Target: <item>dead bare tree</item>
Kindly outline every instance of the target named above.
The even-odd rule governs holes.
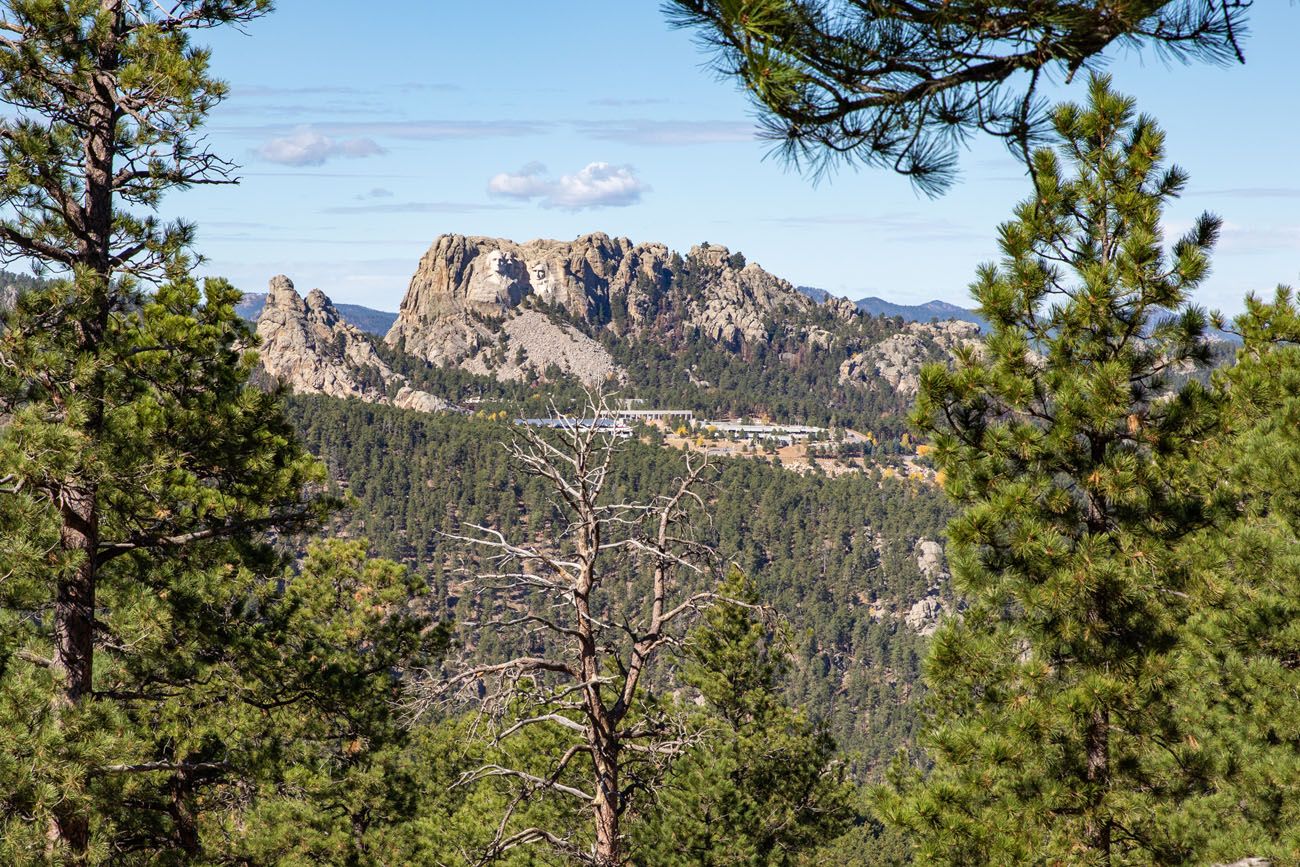
[[[628,861],[620,821],[687,743],[686,729],[645,701],[647,682],[658,655],[679,640],[690,616],[714,600],[714,593],[689,587],[712,586],[713,553],[690,537],[690,521],[705,506],[700,494],[708,467],[707,459],[686,453],[684,471],[669,491],[641,502],[621,502],[610,495],[611,468],[620,444],[604,397],[589,396],[586,419],[567,419],[550,432],[523,426],[508,448],[522,471],[545,481],[565,521],[556,538],[516,544],[498,529],[474,525],[470,534],[456,537],[485,556],[492,569],[476,578],[479,591],[503,591],[512,602],[474,626],[513,632],[528,647],[544,647],[540,652],[490,664],[471,665],[450,673],[425,672],[411,682],[410,710],[414,717],[456,703],[477,705],[495,743],[535,726],[550,726],[567,745],[545,775],[489,763],[465,774],[457,786],[497,777],[516,782],[514,799],[501,816],[494,838],[478,860],[482,864],[521,844],[543,843],[576,862],[612,867]],[[538,797],[573,799],[590,818],[590,827],[576,828],[511,827],[520,806]],[[646,587],[622,601],[615,598],[631,586]]]

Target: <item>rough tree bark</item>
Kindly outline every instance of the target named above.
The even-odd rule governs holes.
[[[111,318],[124,304],[119,282],[124,275],[157,280],[192,241],[192,227],[124,216],[123,204],[152,209],[167,190],[188,185],[232,182],[230,165],[200,146],[196,132],[209,108],[222,98],[223,85],[206,75],[206,55],[188,53],[184,40],[168,39],[189,30],[247,22],[269,10],[268,0],[102,0],[84,10],[69,3],[6,5],[0,11],[0,102],[6,109],[0,136],[0,262],[27,260],[70,279],[66,308],[51,313],[51,321],[71,334],[73,350],[93,372],[60,385],[58,404],[84,442],[85,460],[61,477],[44,481],[42,493],[58,510],[63,571],[56,577],[51,608],[53,651],[50,667],[58,684],[52,702],[55,721],[93,697],[98,574],[105,559],[100,500],[92,456],[104,423],[104,369],[99,357]],[[73,801],[57,809],[49,840],[75,863],[82,863],[89,843],[89,819]],[[142,39],[153,40],[153,58],[142,58],[137,47]]]

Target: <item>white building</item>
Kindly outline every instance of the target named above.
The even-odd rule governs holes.
[[[610,411],[612,415],[619,419],[632,422],[639,421],[652,421],[675,422],[688,424],[692,422],[694,418],[693,411],[687,410],[641,409],[617,409]]]
[[[729,436],[734,439],[763,440],[771,440],[787,444],[808,440],[816,436],[828,432],[825,428],[801,425],[759,424],[745,424],[729,422],[706,422],[706,427],[713,432]]]
[[[618,438],[623,439],[632,437],[633,433],[632,429],[622,420],[608,418],[582,419],[562,417],[552,418],[523,418],[515,419],[515,423],[533,427],[568,430],[577,429],[590,429],[594,428]]]

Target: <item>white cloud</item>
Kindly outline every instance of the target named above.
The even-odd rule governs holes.
[[[561,176],[554,191],[543,202],[544,206],[574,209],[609,206],[627,206],[639,202],[642,194],[649,189],[637,176],[632,166],[616,166],[602,162],[593,162],[575,174]]]
[[[318,121],[308,126],[290,127],[284,123],[231,126],[223,129],[236,134],[263,137],[290,138],[305,131],[336,139],[371,139],[375,138],[426,141],[472,140],[502,137],[542,136],[557,126],[550,122],[512,120],[465,121],[449,120],[357,120]]]
[[[537,199],[542,207],[577,211],[590,208],[630,206],[639,202],[643,194],[651,189],[637,175],[635,169],[628,165],[617,166],[606,162],[592,162],[579,171],[553,179],[546,177],[546,166],[533,161],[515,173],[499,173],[489,180],[488,191],[491,195],[524,200]]]
[[[517,173],[498,173],[489,180],[488,191],[491,195],[522,199],[528,199],[546,195],[551,189],[553,182],[545,178],[546,167],[542,163],[534,161],[523,166]]]
[[[1227,221],[1222,226],[1222,242],[1220,248],[1225,253],[1253,254],[1295,250],[1300,244],[1300,225],[1273,224],[1258,222],[1243,224]]]
[[[316,131],[309,127],[300,127],[291,134],[270,139],[257,149],[257,154],[267,161],[290,166],[318,166],[335,157],[361,158],[384,154],[385,150],[370,138],[335,138]]]

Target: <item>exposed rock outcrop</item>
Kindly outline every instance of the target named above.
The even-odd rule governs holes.
[[[449,402],[428,392],[411,388],[407,385],[402,385],[391,401],[392,405],[400,408],[423,412],[437,412],[455,409]]]
[[[302,298],[289,278],[281,274],[271,280],[266,300],[257,322],[256,332],[259,338],[259,359],[264,372],[296,393],[321,394],[339,398],[354,398],[373,403],[387,403],[427,411],[446,409],[451,405],[434,395],[414,390],[379,356],[367,335],[343,319],[328,297],[317,288]],[[396,397],[390,400],[389,393],[395,389]]]
[[[696,333],[733,348],[765,341],[774,318],[783,311],[810,311],[816,304],[787,283],[720,246],[698,245],[683,258],[660,244],[641,244],[595,232],[572,241],[538,240],[520,244],[505,239],[448,235],[438,237],[421,260],[386,342],[438,365],[457,365],[510,380],[541,372],[553,364],[591,384],[622,376],[610,355],[592,335],[606,330],[627,339],[659,338],[667,331]],[[851,309],[839,305],[835,315],[855,315]]]
[[[391,327],[396,318],[396,313],[379,310],[356,304],[334,303],[334,307],[342,318],[355,327],[368,335],[382,337]],[[236,313],[255,327],[268,297],[267,292],[255,293],[246,292],[236,307]]]
[[[317,288],[304,298],[299,295],[288,277],[279,274],[270,281],[269,292],[256,329],[260,342],[260,359],[266,372],[296,392],[317,393],[340,398],[356,397],[376,402],[396,376],[362,332],[342,320],[328,298]]]
[[[941,600],[937,594],[929,594],[913,604],[909,610],[904,616],[904,621],[908,628],[923,636],[931,635],[937,630],[945,614],[946,610]]]
[[[913,604],[904,616],[905,624],[920,635],[927,636],[934,633],[948,612],[948,607],[942,596],[943,585],[948,579],[942,545],[933,540],[919,539],[913,548],[918,568],[931,585],[924,596]]]
[[[919,379],[922,366],[929,361],[943,358],[952,359],[959,348],[969,344],[978,344],[979,325],[954,319],[932,323],[909,323],[905,329],[846,359],[840,366],[839,381],[844,384],[870,388],[888,387],[907,397],[915,396],[919,389]]]
[[[776,277],[754,264],[738,264],[726,247],[700,245],[693,248],[689,254],[699,273],[695,275],[701,290],[696,297],[688,297],[687,302],[692,308],[688,321],[719,342],[735,345],[743,342],[760,343],[767,337],[767,322],[775,312],[807,311],[815,304],[786,281]]]
[[[937,541],[922,539],[916,543],[914,550],[918,567],[921,572],[926,578],[935,583],[945,580],[949,577],[945,567],[943,548]]]

